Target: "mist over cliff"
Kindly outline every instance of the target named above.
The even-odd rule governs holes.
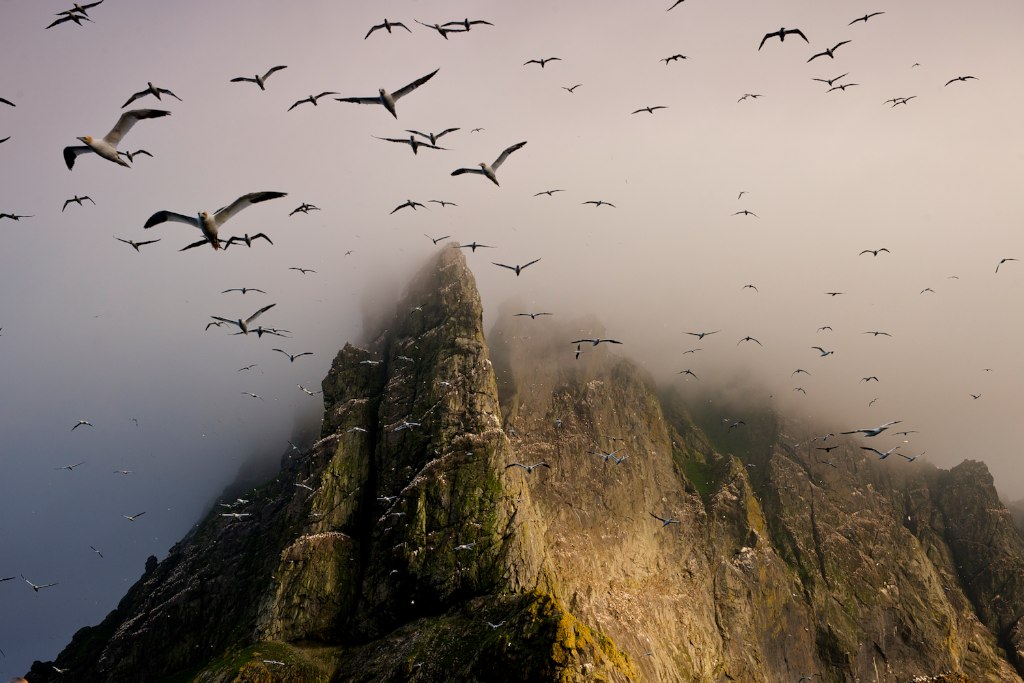
[[[768,400],[727,391],[694,396],[679,386],[666,386],[605,343],[577,349],[565,342],[582,330],[603,335],[599,321],[515,318],[505,311],[485,337],[480,296],[461,250],[443,248],[417,275],[369,342],[340,349],[322,383],[324,411],[318,433],[285,452],[275,473],[243,495],[230,490],[164,560],[147,563],[145,573],[101,624],[81,629],[53,663],[35,663],[29,681],[370,681],[433,680],[778,681],[814,674],[824,680],[1021,681],[1024,544],[983,463],[969,460],[947,471],[922,462],[868,457],[856,437],[810,441],[815,426],[787,416]],[[309,417],[296,421],[296,434],[308,435]]]

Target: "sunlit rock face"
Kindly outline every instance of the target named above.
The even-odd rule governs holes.
[[[822,681],[1019,681],[1024,643],[1024,544],[982,464],[969,461],[947,472],[921,463],[873,462],[849,446],[825,460],[807,444],[793,446],[784,419],[770,411],[747,411],[743,425],[734,429],[706,406],[689,406],[676,394],[662,391],[631,362],[604,346],[586,348],[579,358],[570,344],[580,326],[554,318],[515,318],[505,313],[485,340],[481,300],[460,249],[444,248],[414,279],[384,327],[370,343],[342,347],[323,383],[324,415],[320,439],[284,456],[278,476],[246,494],[228,518],[219,505],[159,563],[148,563],[142,577],[100,625],[80,630],[54,663],[34,664],[29,681],[666,681],[785,681],[819,673]]]

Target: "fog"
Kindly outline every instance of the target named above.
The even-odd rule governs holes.
[[[914,0],[889,8],[812,2],[687,2],[667,14],[665,2],[416,2],[287,4],[258,0],[105,2],[89,12],[95,22],[44,29],[64,4],[8,0],[0,24],[0,95],[18,106],[0,108],[0,212],[34,216],[0,223],[0,574],[19,578],[0,583],[0,677],[23,674],[34,659],[52,659],[80,626],[97,623],[140,575],[147,555],[164,556],[240,472],[262,473],[286,452],[288,439],[315,429],[321,403],[296,387],[317,388],[338,348],[386,319],[410,275],[438,248],[423,234],[497,246],[467,255],[482,293],[488,330],[506,299],[571,320],[592,317],[623,346],[591,352],[626,354],[664,384],[680,384],[695,400],[704,391],[745,392],[776,404],[778,410],[835,432],[900,420],[915,433],[905,448],[945,467],[968,457],[986,460],[1004,498],[1024,496],[1012,429],[1024,379],[1020,315],[1024,263],[998,261],[1024,256],[1015,191],[1024,170],[1019,38],[1024,6],[1007,0],[974,5]],[[169,108],[171,117],[140,121],[118,147],[153,152],[126,169],[87,154],[68,172],[60,152],[80,135],[104,135],[127,98],[149,80],[184,100],[143,98],[131,107]],[[177,251],[200,236],[184,224],[141,227],[156,210],[196,214],[262,189],[289,193],[241,212],[222,230],[229,235],[265,233],[275,242]],[[323,101],[286,111],[295,101],[327,90],[358,97],[398,88],[438,68],[435,78],[398,102],[397,122],[382,107]],[[292,331],[288,338],[240,336],[206,326],[211,316],[246,317],[269,302],[277,304],[258,323]],[[501,188],[475,175],[449,176],[526,140],[498,171]],[[415,157],[408,147],[373,139],[461,127]],[[494,22],[446,39],[412,21],[444,22],[469,16]],[[782,25],[802,28],[811,42],[771,40],[758,52],[760,37]],[[267,81],[267,91],[228,80],[287,64]],[[408,199],[454,201],[459,206],[390,212]],[[385,15],[414,29],[362,36]],[[846,73],[856,87],[834,92],[815,80]],[[536,260],[521,276],[490,264]],[[65,199],[84,193],[97,203],[60,210]],[[162,240],[136,252],[113,238]],[[834,60],[809,56],[846,38]],[[887,13],[850,27],[852,18],[880,9]],[[272,348],[315,354],[290,361]],[[303,201],[322,210],[288,216]],[[243,285],[268,294],[219,293]],[[913,96],[905,107],[882,104],[888,98]],[[542,69],[523,61],[560,56]],[[38,584],[59,584],[33,593],[21,575]],[[651,114],[630,112],[653,104],[669,107]],[[581,205],[600,198],[617,208]],[[717,330],[700,341],[685,333]],[[960,74],[978,79],[943,85]]]

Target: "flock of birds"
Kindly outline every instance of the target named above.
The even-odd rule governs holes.
[[[213,212],[180,213],[167,210],[156,210],[142,226],[143,230],[162,228],[168,223],[182,223],[198,231],[201,238],[183,245],[180,251],[206,246],[217,252],[242,243],[251,249],[260,239],[273,246],[273,241],[264,232],[225,235],[225,225],[245,209],[288,196],[282,191],[255,191],[241,196]],[[172,116],[170,109],[140,108],[122,112],[111,129],[102,137],[83,135],[62,150],[67,169],[76,173],[88,172],[88,162],[79,162],[79,157],[95,156],[130,170],[138,157],[157,158],[146,149],[131,150],[119,149],[134,125],[145,120],[145,126],[166,124],[148,121]],[[340,92],[324,91],[296,100],[287,109],[288,113],[307,104],[316,108],[325,97],[340,103],[382,107],[395,120],[399,120],[398,101],[421,90],[417,97],[429,98],[430,81],[440,73],[438,68],[392,91],[381,87],[375,95],[342,97]],[[276,304],[270,302],[246,317],[211,315],[205,329],[223,329],[234,335],[288,337],[292,331],[257,324]],[[406,129],[407,137],[375,137],[383,142],[407,145],[415,156],[421,150],[450,151],[439,143],[462,130],[458,127],[448,127],[437,132]],[[451,176],[480,175],[499,188],[498,171],[528,142],[522,141],[504,147],[491,163],[485,161],[451,170]],[[131,94],[119,108],[125,109],[139,101],[156,101],[166,106],[172,99],[186,107],[190,105],[170,89],[148,82],[145,87]],[[441,23],[414,22],[449,40],[450,36],[469,32],[475,27],[495,27],[490,21],[469,18]],[[89,12],[104,3],[100,0],[60,11],[46,29],[73,24],[81,28],[94,21]],[[757,51],[792,40],[812,42],[801,28],[783,28],[765,33],[757,45]],[[271,77],[289,68],[278,64],[251,76],[237,76],[226,80],[231,83],[251,83],[264,92]],[[370,27],[362,39],[379,39],[396,31],[413,32],[408,23],[386,19]],[[614,338],[587,337],[566,341],[575,348],[575,358],[603,344],[620,346],[624,342]],[[884,460],[894,454],[911,463],[922,454],[905,455],[898,444],[886,450],[864,445],[860,448]],[[844,91],[860,84],[846,81],[849,72],[833,77],[812,79],[827,85],[827,92]],[[845,431],[840,434],[875,438],[902,421],[894,420],[878,426]],[[846,38],[811,54],[806,63],[827,58],[835,61],[837,50],[853,41]],[[593,450],[588,453],[621,466],[630,456],[621,448],[613,450]],[[494,266],[513,272],[517,278],[542,258],[536,258],[520,264],[491,261]],[[522,66],[544,69],[564,60],[556,55],[527,59]],[[831,433],[814,439],[825,444],[814,448],[825,453],[826,459],[817,463],[837,467],[827,456],[838,447],[825,442],[837,435]],[[234,509],[249,502],[237,498],[221,516],[239,522],[251,515]],[[162,240],[113,237],[138,252]],[[91,196],[77,194],[63,201],[62,213],[71,205],[83,207],[97,204]],[[520,470],[527,475],[552,466],[544,462],[509,464],[505,468]],[[648,512],[663,528],[683,522],[669,514]],[[661,103],[633,109],[629,115],[654,114],[670,108]],[[276,347],[271,350],[287,358],[290,364],[314,352],[305,351],[299,353]],[[514,316],[535,321],[555,314],[550,311],[515,312]],[[409,199],[389,212],[426,209],[426,204]],[[264,290],[248,286],[225,289],[220,293],[267,294]],[[475,253],[479,249],[495,249],[493,245],[471,242],[452,246]],[[415,429],[422,423],[406,419],[388,429],[393,432]],[[616,204],[602,199],[590,199],[580,203],[598,208],[617,209]],[[715,330],[685,332],[700,342],[723,331]],[[321,210],[305,201],[287,215],[291,216]],[[849,27],[886,14],[878,10],[850,20]],[[688,60],[688,56],[677,52],[660,60],[665,66]],[[979,79],[972,75],[956,75],[945,82],[944,87]],[[36,593],[60,584],[52,583],[37,584],[22,575],[24,582]],[[906,105],[918,95],[893,97],[883,103],[892,106]],[[887,247],[862,250],[859,255],[875,257],[892,254]],[[0,218],[15,221],[34,218],[32,214],[2,212]],[[764,346],[758,338],[745,334],[735,344]],[[823,359],[837,352],[817,344],[809,347]],[[533,193],[532,197],[551,197],[566,190],[557,187]],[[700,381],[696,370],[687,368],[677,372],[688,380]],[[729,431],[744,427],[745,421],[726,418]],[[53,469],[71,472],[85,464],[84,460]],[[744,208],[731,215],[759,219],[757,213]],[[875,338],[894,336],[887,331],[871,330],[862,332]],[[433,199],[427,201],[443,208],[459,205],[447,200]],[[1018,258],[1004,257],[995,265],[995,273]],[[583,82],[560,88],[571,95],[584,86]],[[293,265],[289,269],[306,276],[317,271]],[[425,236],[437,246],[452,236]],[[78,420],[70,430],[93,426],[90,420]],[[744,93],[739,102],[761,98],[762,93]],[[129,522],[136,522],[146,511],[121,516]],[[302,394],[313,397],[319,394],[297,383]],[[741,288],[756,294],[761,290],[750,282]],[[879,382],[877,375],[862,377],[862,383]],[[16,103],[0,96],[0,105],[15,107]],[[798,367],[792,375],[811,375],[809,371]],[[666,11],[676,10],[685,0],[677,0]],[[241,392],[250,398],[264,400],[258,393]],[[691,348],[682,353],[695,355],[704,348]],[[834,298],[845,293],[831,290],[824,294]],[[792,391],[807,394],[806,388],[797,385]],[[456,550],[470,550],[473,544],[461,544]],[[309,485],[298,481],[295,486],[313,491]],[[90,549],[102,559],[103,553],[91,544]],[[831,332],[831,326],[822,326],[817,332]],[[236,371],[245,372],[257,366],[251,364]],[[117,470],[114,474],[129,475],[131,470]],[[924,288],[920,294],[935,293],[932,288]],[[490,628],[499,628],[503,623],[487,623]],[[982,394],[970,393],[971,399],[978,400]],[[896,433],[905,436],[916,432],[910,430]],[[18,578],[12,576],[0,579],[0,583]],[[482,128],[474,128],[469,133],[483,132]],[[370,366],[381,361],[362,361]],[[740,191],[738,199],[749,193]],[[2,144],[11,136],[0,138]]]

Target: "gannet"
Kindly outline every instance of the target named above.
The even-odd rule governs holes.
[[[758,50],[760,50],[768,39],[772,37],[778,37],[783,43],[787,34],[795,34],[799,36],[809,43],[809,41],[800,29],[792,29],[780,28],[778,31],[765,34],[759,46]]]
[[[522,270],[531,265],[537,262],[539,262],[540,258],[539,258],[522,265],[518,265],[512,266],[496,262],[492,262],[492,264],[514,271],[517,277],[519,276]]]
[[[883,460],[890,456],[894,452],[900,448],[900,446],[893,447],[887,451],[883,452],[879,450],[872,447],[868,447],[862,446],[861,449],[870,451],[878,455],[879,459]]]
[[[372,26],[364,37],[364,40],[368,38],[375,30],[384,29],[390,34],[392,33],[392,27],[400,27],[411,33],[411,30],[404,24],[400,22],[391,21],[385,18],[381,24]]]
[[[675,54],[667,58],[664,58],[658,61],[664,62],[666,66],[672,61],[685,60],[689,58],[685,55],[679,54]]]
[[[91,197],[87,196],[79,196],[75,195],[75,196],[71,198],[64,201],[62,209],[62,213],[67,208],[68,204],[75,203],[82,207],[84,201],[87,200],[95,205],[95,201]]]
[[[217,316],[210,316],[215,320],[228,324],[236,325],[244,335],[249,333],[249,325],[261,315],[268,310],[277,304],[270,304],[260,309],[246,319],[231,320]]]
[[[58,585],[58,583],[54,583],[42,585],[35,584],[22,575],[21,574],[21,578],[29,585],[30,585],[34,592],[38,592],[42,589]]]
[[[449,29],[442,27],[439,23],[431,24],[423,22],[417,19],[416,22],[422,25],[435,30],[447,41],[449,33],[465,32],[464,30],[456,29]]]
[[[86,145],[64,147],[63,153],[66,164],[69,170],[73,168],[77,155],[92,152],[108,160],[125,167],[131,166],[117,155],[116,146],[138,120],[168,116],[171,112],[163,110],[147,109],[127,111],[123,113],[114,127],[101,139],[95,139],[91,136],[85,136],[77,138]]]
[[[138,252],[140,251],[140,247],[146,245],[161,241],[159,239],[137,242],[133,240],[126,240],[115,236],[114,238],[119,241],[129,245],[133,248]]]
[[[281,349],[275,348],[271,350],[273,350],[281,353],[288,357],[291,363],[293,363],[295,359],[307,355],[314,355],[313,352],[304,352],[297,354],[293,355]]]
[[[565,90],[571,94],[574,94],[575,89],[576,89],[582,85],[582,83],[580,83],[572,86],[571,87],[561,86],[562,89]]]
[[[143,512],[137,513],[133,515],[122,515],[124,518],[132,522],[133,522],[139,517],[147,513],[144,510]]]
[[[147,82],[147,88],[133,94],[122,106],[123,109],[136,100],[148,95],[153,95],[159,100],[161,100],[161,94],[167,94],[181,101],[181,98],[168,89],[155,87],[152,82]]]
[[[952,79],[945,83],[945,87],[955,82],[959,81],[964,82],[969,79],[979,80],[974,76],[966,75],[968,76],[959,76]]]
[[[451,245],[455,248],[469,248],[475,253],[476,248],[497,248],[490,245],[486,245],[474,242],[464,245]]]
[[[70,431],[73,431],[82,426],[88,426],[93,427],[92,423],[87,420],[78,420],[74,426],[72,427]]]
[[[238,77],[230,79],[230,82],[251,82],[257,84],[261,91],[265,91],[265,82],[267,78],[274,73],[288,67],[284,65],[272,67],[265,73],[262,76],[258,74],[251,78],[247,77]]]
[[[889,428],[890,426],[901,423],[899,420],[886,423],[878,427],[872,428],[865,428],[842,432],[842,434],[853,434],[860,433],[867,437],[873,437],[878,435]]]
[[[651,512],[650,515],[656,519],[662,522],[662,526],[663,528],[671,524],[681,524],[680,520],[670,517],[667,518],[659,516]]]
[[[827,56],[834,59],[834,50],[841,46],[850,42],[850,40],[846,40],[838,43],[832,48],[828,48],[824,51],[816,54],[811,57],[806,61],[810,62],[819,57],[823,56]]]
[[[457,169],[450,174],[453,176],[470,173],[483,175],[492,181],[495,185],[499,185],[496,175],[498,169],[511,153],[523,147],[528,142],[524,141],[515,144],[505,149],[491,165],[484,162],[479,162],[480,169],[470,168],[461,168]]]
[[[372,97],[358,97],[336,98],[336,101],[363,104],[379,104],[383,106],[397,119],[396,104],[397,100],[411,92],[431,79],[440,69],[435,69],[434,71],[391,93],[382,88],[379,89],[379,95]]]
[[[144,149],[140,149],[135,151],[130,151],[118,152],[118,155],[127,158],[129,163],[133,163],[134,157],[140,155],[152,157],[155,156],[148,151]]]
[[[602,338],[584,338],[586,339],[581,339],[570,342],[571,344],[575,344],[590,343],[595,347],[602,343],[623,344],[623,342],[612,339]]]
[[[266,294],[264,290],[253,288],[242,287],[240,288],[232,288],[224,290],[220,293],[228,293],[233,291],[237,291],[244,295],[249,291],[261,293]]]
[[[414,154],[418,154],[418,148],[423,147],[431,149],[442,150],[447,151],[448,148],[445,148],[417,140],[414,135],[410,135],[409,138],[386,138],[377,136],[373,136],[374,138],[385,141],[389,141],[395,143],[406,144],[410,146]]]
[[[871,13],[855,19],[847,25],[852,25],[858,22],[867,22],[870,18],[886,13],[883,11],[877,11],[872,13]]]
[[[330,95],[335,95],[339,93],[326,91],[316,95],[311,95],[306,98],[297,101],[291,105],[287,111],[290,111],[303,103],[309,102],[315,106],[318,106],[318,100],[323,97]]]
[[[559,189],[553,189],[551,190],[547,190],[539,192],[533,195],[535,197],[542,195],[553,196],[554,193],[561,192],[565,190]]]
[[[426,209],[425,205],[410,199],[405,202],[399,205],[392,210],[389,215],[394,213],[404,208],[411,208],[415,211],[418,207]]]
[[[73,13],[62,16],[44,28],[48,29],[66,22],[71,21],[80,26],[82,21],[93,21],[85,15]]]
[[[214,250],[220,249],[220,242],[218,238],[218,231],[223,224],[240,211],[253,204],[286,196],[287,193],[268,191],[245,194],[226,207],[220,209],[211,216],[207,211],[200,212],[196,218],[168,211],[160,211],[154,214],[146,221],[144,228],[148,229],[156,225],[169,221],[175,221],[191,225],[200,229],[204,236],[204,240],[194,243],[189,247],[201,245],[208,242]]]
[[[414,130],[406,129],[406,132],[423,137],[423,138],[428,139],[431,145],[437,145],[437,140],[445,135],[460,130],[460,128],[455,127],[446,129],[436,134],[432,132],[428,133],[425,133]]]
[[[656,110],[663,109],[667,109],[667,106],[658,105],[656,106],[647,106],[636,110],[631,113],[636,114],[642,112],[646,112],[652,115]]]
[[[296,213],[303,213],[308,215],[309,211],[320,211],[321,209],[314,205],[304,202],[298,207],[289,213],[289,216],[293,215]]]
[[[590,200],[582,202],[583,205],[590,204],[594,204],[595,208],[599,208],[606,205],[612,208],[618,208],[614,204],[601,200]]]
[[[261,232],[251,236],[247,233],[241,236],[232,236],[223,245],[226,250],[231,245],[237,243],[245,243],[247,247],[251,248],[252,242],[258,238],[262,238],[272,245],[274,244],[268,236]],[[198,243],[203,245],[203,242]]]
[[[453,206],[457,207],[458,205],[456,203],[444,200],[428,200],[428,203],[438,203],[444,208],[447,206]]]
[[[532,59],[527,61],[523,64],[524,66],[533,63],[539,64],[541,68],[544,68],[546,64],[551,61],[563,61],[559,58],[555,57],[550,58]]]
[[[505,470],[514,467],[519,467],[525,470],[527,474],[531,474],[533,470],[539,467],[545,467],[550,469],[551,466],[544,462],[539,462],[532,465],[526,465],[516,462],[515,462],[506,466]]]
[[[484,25],[493,26],[493,23],[483,20],[470,20],[467,18],[462,19],[464,20],[447,22],[443,26],[461,26],[465,32],[471,30],[472,25]]]
[[[450,238],[450,235],[443,236],[436,238],[431,237],[431,236],[424,233],[424,236],[427,236],[433,243],[435,245],[439,242],[444,240]]]

